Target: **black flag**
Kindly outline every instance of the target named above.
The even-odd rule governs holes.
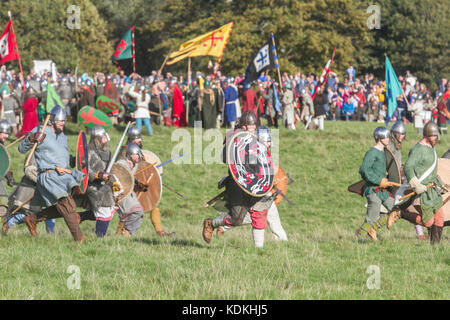
[[[264,70],[271,69],[276,67],[274,55],[274,47],[270,38],[266,43],[254,56],[252,60],[246,69],[244,83],[248,84],[258,79],[260,75]]]

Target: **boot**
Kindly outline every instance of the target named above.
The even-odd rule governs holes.
[[[450,226],[450,220],[444,222],[444,227],[446,227]]]
[[[25,222],[28,228],[30,233],[33,237],[37,237],[37,230],[36,232],[37,223],[34,218],[33,220],[32,217],[33,216],[26,216],[24,219]]]
[[[435,225],[433,225],[432,227],[431,225],[431,230],[430,243],[432,244],[436,244],[440,243],[440,239],[441,241],[443,227],[439,227]]]
[[[420,240],[427,240],[425,241],[430,240],[429,236],[423,235],[419,235],[418,238]]]
[[[78,217],[76,210],[76,205],[72,197],[70,196],[59,199],[55,206],[57,211],[59,212],[64,219],[68,228],[72,235],[75,241],[83,242],[83,235],[80,228]]]
[[[126,222],[120,221],[117,228],[116,233],[116,235],[121,235],[124,228],[124,223]]]
[[[389,215],[387,222],[387,229],[390,229],[394,223],[398,221],[400,219],[401,215],[401,211],[399,210],[393,210]]]
[[[212,238],[214,228],[212,225],[212,219],[205,219],[204,222],[203,233],[202,233],[204,241],[208,243],[210,243],[210,242]]]
[[[124,235],[122,236],[129,238],[127,237],[131,237],[131,235],[129,231],[126,229],[124,227],[121,233],[121,235]]]

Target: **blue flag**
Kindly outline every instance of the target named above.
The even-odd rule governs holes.
[[[385,64],[385,71],[386,93],[386,97],[388,104],[387,114],[386,119],[386,128],[394,112],[397,107],[397,98],[401,95],[402,91],[400,84],[393,68],[387,56],[386,55]]]
[[[274,53],[275,48],[272,43],[272,39],[270,38],[263,47],[258,50],[258,51],[253,57],[245,72],[245,78],[243,82],[249,84],[258,79],[263,71],[274,68],[278,67],[275,60],[277,59]]]

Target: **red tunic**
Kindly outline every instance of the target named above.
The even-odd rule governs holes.
[[[24,135],[26,135],[34,128],[38,125],[38,118],[37,111],[38,101],[35,97],[30,97],[24,102],[23,107],[24,112],[23,125],[20,131],[16,133],[16,137],[20,137]]]
[[[173,99],[173,116],[175,119],[173,123],[176,127],[185,127],[187,126],[186,121],[186,111],[184,107],[184,102],[183,97],[181,91],[177,85],[175,85],[171,88]]]
[[[250,88],[249,89],[244,91],[243,94],[243,103],[242,112],[249,110],[253,111],[256,115],[258,114],[257,109],[257,97],[255,91]]]
[[[440,102],[438,105],[438,125],[445,126],[447,122],[447,119],[445,111],[446,107],[447,106],[443,103],[445,102]]]

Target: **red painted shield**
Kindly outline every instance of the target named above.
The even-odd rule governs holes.
[[[227,139],[227,162],[233,178],[239,187],[248,194],[257,197],[261,197],[267,194],[273,186],[274,180],[274,171],[271,156],[265,145],[258,141],[257,137],[253,133],[246,131],[241,131],[236,133],[229,139]]]
[[[78,114],[78,122],[83,125],[89,128],[91,128],[95,126],[95,125],[99,125],[103,127],[105,129],[109,128],[112,124],[111,120],[110,119],[106,114],[99,110],[91,107],[89,106],[83,106],[85,107],[81,108]]]
[[[76,161],[76,169],[84,173],[86,175],[85,176],[82,182],[79,187],[79,193],[83,194],[86,192],[88,185],[88,159],[87,140],[86,135],[84,131],[80,131],[77,142]]]
[[[101,110],[102,111],[106,114],[112,113],[113,112],[118,111],[121,109],[121,105],[117,102],[105,96],[100,96],[97,98],[96,105],[97,109]]]

